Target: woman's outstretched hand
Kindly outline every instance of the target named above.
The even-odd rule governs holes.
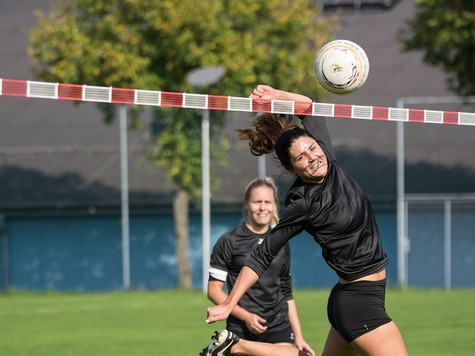
[[[258,84],[253,90],[249,96],[251,99],[258,100],[275,100],[294,101],[296,106],[295,107],[296,111],[306,111],[311,107],[312,101],[310,97],[300,94],[277,89],[267,85]]]
[[[259,277],[250,267],[244,266],[238,276],[231,292],[225,300],[221,304],[207,308],[207,315],[206,323],[212,323],[223,320],[227,319],[230,314],[234,308],[237,304],[239,300],[245,293],[259,278]]]
[[[277,95],[279,91],[267,85],[257,85],[256,87],[251,93],[249,97],[253,99],[271,100],[278,99]]]
[[[226,320],[231,312],[232,309],[222,304],[214,306],[208,308],[207,311],[207,316],[206,323],[210,324],[219,321]]]

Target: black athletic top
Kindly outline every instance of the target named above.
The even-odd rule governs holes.
[[[324,118],[305,117],[302,121],[306,129],[316,140],[326,155],[329,165],[327,175],[321,184],[310,184],[297,177],[286,197],[284,213],[278,225],[268,232],[268,236],[262,244],[254,252],[246,264],[260,276],[271,262],[274,257],[279,251],[290,239],[303,231],[308,232],[321,247],[323,256],[328,265],[343,279],[351,281],[379,271],[389,262],[381,243],[379,232],[372,209],[366,195],[359,185],[338,166]]]
[[[290,249],[288,244],[284,243],[282,248],[275,257],[267,270],[263,272],[259,281],[248,290],[240,300],[238,304],[245,309],[266,319],[268,328],[266,332],[279,331],[289,326],[287,301],[293,299],[292,292],[292,284],[290,272]],[[210,280],[219,280],[226,283],[229,291],[233,288],[240,271],[251,254],[266,238],[266,234],[255,234],[246,227],[245,222],[222,235],[216,243],[210,259]],[[236,332],[248,332],[245,323],[231,315],[227,320],[227,328]]]

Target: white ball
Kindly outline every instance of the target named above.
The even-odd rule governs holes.
[[[325,89],[333,93],[341,95],[352,93],[357,90],[366,82],[369,72],[369,61],[365,52],[360,46],[353,42],[348,40],[336,40],[328,43],[319,50],[314,61],[314,68],[317,80]]]

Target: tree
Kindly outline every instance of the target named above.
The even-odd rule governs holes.
[[[406,50],[424,50],[424,61],[432,65],[440,65],[448,74],[448,80],[449,88],[458,94],[464,96],[475,95],[475,2],[471,0],[454,0],[450,1],[438,0],[416,0],[416,12],[414,17],[407,22],[407,27],[400,34],[400,39],[404,45]]]
[[[38,25],[30,34],[30,54],[36,65],[35,72],[38,79],[47,81],[182,92],[193,91],[186,82],[186,74],[197,67],[220,65],[226,68],[228,74],[212,88],[221,95],[246,96],[258,82],[268,83],[277,87],[318,94],[321,90],[314,79],[313,66],[315,50],[331,39],[335,24],[334,19],[321,16],[319,7],[313,6],[311,0],[282,1],[278,0],[257,1],[247,0],[234,1],[156,0],[74,0],[56,6],[49,14],[38,13]],[[177,236],[179,271],[179,287],[191,288],[191,276],[186,249],[188,239],[187,220],[189,200],[196,201],[201,193],[201,146],[198,140],[200,129],[200,113],[188,110],[157,108],[155,116],[158,129],[154,138],[154,147],[151,157],[155,163],[164,167],[166,176],[175,190],[174,210]],[[212,162],[223,162],[223,136],[221,132],[225,122],[222,113],[211,112]],[[101,105],[107,121],[114,117],[112,105]]]

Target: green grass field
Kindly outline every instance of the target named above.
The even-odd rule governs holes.
[[[5,356],[26,355],[64,356],[73,355],[169,355],[173,356],[196,355],[208,342],[213,331],[224,326],[223,322],[212,325],[205,325],[206,309],[210,304],[201,291],[190,292],[167,290],[152,292],[77,293],[25,293],[19,292],[0,294],[0,354]],[[389,289],[387,295],[387,308],[390,315],[398,324],[405,339],[410,355],[468,355],[475,355],[475,290],[457,290],[448,292],[439,290],[403,290]],[[294,293],[297,303],[305,338],[319,354],[329,328],[325,312],[328,290],[301,290]]]

